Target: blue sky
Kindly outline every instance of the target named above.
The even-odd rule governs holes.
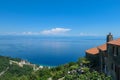
[[[110,32],[112,32],[114,35],[119,36],[120,34],[120,1],[118,0],[0,0],[0,34],[13,34],[32,35],[61,35],[66,36],[64,35],[71,36],[101,36],[105,35]]]

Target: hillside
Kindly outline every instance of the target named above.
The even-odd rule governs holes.
[[[90,62],[85,58],[81,58],[76,62],[72,62],[59,66],[50,68],[48,67],[41,67],[37,65],[32,64],[28,62],[22,63],[22,67],[21,65],[21,61],[23,61],[23,60],[16,58],[12,58],[8,57],[0,56],[0,80],[111,80],[111,78],[107,76],[106,76],[102,73],[98,73],[97,71],[93,70],[88,66],[90,66]],[[12,64],[11,62],[12,60]]]

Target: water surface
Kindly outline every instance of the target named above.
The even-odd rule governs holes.
[[[0,55],[14,57],[21,58],[29,61],[36,64],[44,65],[55,66],[67,63],[67,62],[76,61],[77,61],[78,58],[81,57],[85,56],[85,50],[90,48],[95,47],[104,43],[105,41],[105,39],[100,37],[101,38],[97,37],[49,37],[31,36],[0,36]]]

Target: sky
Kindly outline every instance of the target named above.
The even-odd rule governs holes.
[[[118,0],[0,0],[0,34],[11,35],[40,35],[44,36],[49,35],[49,36],[53,35],[61,36],[59,35],[66,36],[102,36],[107,34],[110,32],[116,36],[120,36],[120,1]]]

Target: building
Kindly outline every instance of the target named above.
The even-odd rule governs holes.
[[[106,43],[97,47],[86,50],[86,58],[87,58],[91,61],[92,65],[91,67],[92,67],[96,70],[101,71],[99,72],[103,72],[107,75],[113,76],[112,77],[112,79],[115,80],[120,80],[120,38],[119,38],[115,40],[113,40],[113,37],[111,33],[108,34],[110,35],[107,35]]]

